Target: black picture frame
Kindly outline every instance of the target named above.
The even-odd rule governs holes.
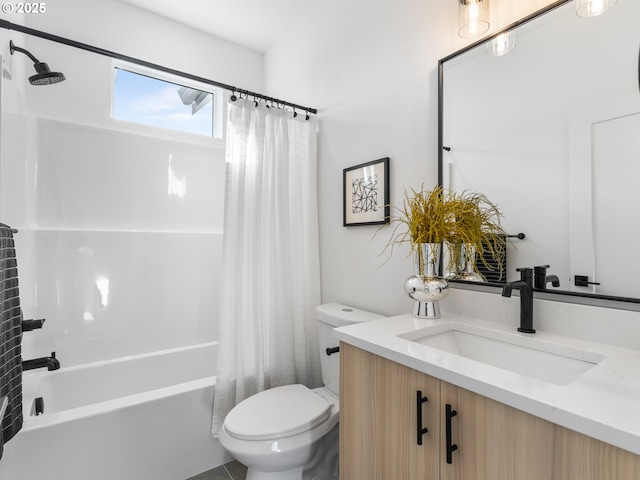
[[[390,223],[389,186],[389,156],[350,167],[343,170],[343,226],[381,225]]]

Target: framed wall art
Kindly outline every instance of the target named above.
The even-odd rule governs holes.
[[[343,226],[378,225],[390,223],[389,188],[389,157],[380,159],[354,166],[343,170]]]

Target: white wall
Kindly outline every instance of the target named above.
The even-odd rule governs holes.
[[[390,235],[390,227],[385,228],[372,240],[376,227],[342,227],[342,169],[386,156],[390,156],[391,204],[401,207],[404,188],[433,187],[437,181],[437,61],[468,43],[457,36],[457,2],[453,0],[387,0],[355,1],[325,0],[314,4],[303,21],[266,54],[265,75],[266,87],[270,94],[319,109],[319,180],[322,286],[323,302],[337,301],[385,314],[400,314],[411,310],[411,302],[403,292],[404,281],[414,270],[406,247],[398,249],[387,264],[379,255]],[[492,1],[493,18],[490,33],[550,3],[546,0]]]
[[[0,145],[0,220],[19,229],[16,239],[19,261],[22,305],[26,318],[47,318],[44,328],[23,336],[23,357],[30,358],[56,352],[63,367],[217,339],[217,315],[224,193],[224,141],[170,133],[111,120],[112,59],[41,39],[0,30],[0,49],[14,78],[6,81]],[[43,14],[7,20],[195,75],[259,91],[263,88],[263,55],[188,28],[116,0],[58,0]],[[34,69],[23,54],[8,55],[9,38],[67,76],[66,82],[46,87],[33,87],[26,83]],[[184,182],[187,195],[178,195],[169,188],[172,181]]]

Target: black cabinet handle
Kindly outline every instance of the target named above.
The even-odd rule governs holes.
[[[427,428],[422,426],[422,405],[428,401],[428,399],[426,396],[422,397],[422,391],[418,390],[416,395],[417,401],[416,399],[417,415],[417,444],[422,446],[423,442],[422,436],[428,432]]]
[[[452,418],[457,415],[457,411],[453,410],[451,404],[446,404],[446,422],[445,426],[446,434],[446,460],[447,464],[452,464],[452,455],[454,451],[458,449],[457,445],[452,443]]]

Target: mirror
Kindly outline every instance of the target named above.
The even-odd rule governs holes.
[[[560,287],[547,286],[548,290],[566,294],[608,297],[640,303],[640,284],[636,279],[640,270],[640,256],[635,250],[636,238],[640,237],[637,194],[640,190],[640,124],[639,59],[640,31],[636,26],[640,13],[640,3],[636,0],[618,0],[614,7],[597,17],[581,18],[576,15],[574,1],[561,2],[506,29],[515,32],[515,48],[504,56],[492,56],[486,53],[497,34],[440,61],[440,181],[444,187],[456,191],[472,190],[484,193],[504,213],[503,226],[509,234],[525,233],[525,239],[509,239],[507,253],[507,282],[520,278],[515,268],[549,265],[548,273],[560,277]]]

